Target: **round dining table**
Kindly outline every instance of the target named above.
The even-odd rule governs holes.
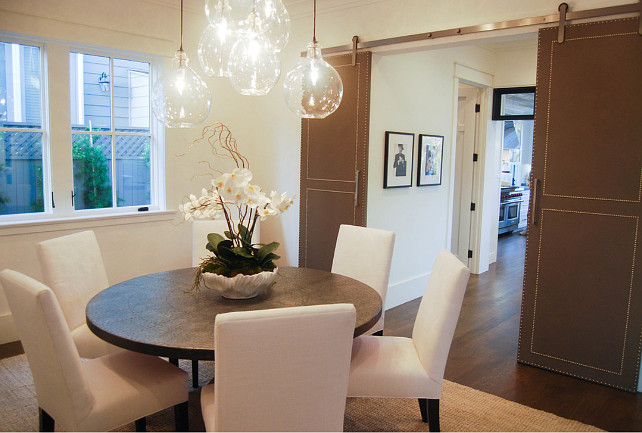
[[[223,298],[216,291],[202,287],[197,291],[190,292],[194,279],[196,268],[186,268],[151,274],[131,279],[109,287],[95,295],[86,306],[86,319],[89,329],[103,340],[120,347],[134,351],[173,359],[214,360],[214,322],[217,314],[236,311],[244,311],[336,303],[352,303],[356,309],[355,336],[363,334],[377,322],[382,313],[382,301],[378,293],[368,285],[348,277],[324,271],[304,268],[279,267],[275,283],[255,298],[240,300]]]

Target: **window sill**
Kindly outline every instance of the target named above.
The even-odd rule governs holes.
[[[146,212],[136,212],[98,216],[85,216],[24,221],[0,223],[0,237],[6,236],[66,230],[85,229],[89,229],[94,227],[113,226],[161,221],[173,221],[176,217],[178,211],[148,211]]]

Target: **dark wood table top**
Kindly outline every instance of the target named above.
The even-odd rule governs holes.
[[[195,268],[187,268],[152,274],[128,280],[105,289],[92,298],[86,308],[87,325],[97,336],[117,346],[142,353],[179,359],[214,360],[214,321],[218,313],[310,305],[341,303],[351,303],[355,305],[357,315],[354,335],[358,336],[370,329],[381,316],[382,302],[377,292],[369,286],[351,278],[323,271],[302,268],[280,267],[274,284],[260,296],[245,300],[234,300],[223,298],[214,290],[202,288],[196,293],[185,293],[192,286]]]

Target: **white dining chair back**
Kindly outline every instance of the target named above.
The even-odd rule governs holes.
[[[52,289],[60,303],[66,320],[71,330],[85,323],[85,307],[89,300],[97,293],[109,286],[106,272],[96,236],[93,231],[84,231],[40,242],[36,247],[44,279],[44,283]]]
[[[94,399],[82,370],[81,361],[54,293],[46,286],[20,273],[9,270],[5,270],[0,273],[0,277],[32,374],[39,406],[51,414],[62,420],[72,420],[70,426],[86,417],[94,403]]]
[[[395,232],[373,228],[342,224],[339,229],[333,259],[331,272],[350,277],[369,285],[377,291],[382,299],[382,313],[380,318],[366,334],[382,333],[384,327],[385,307],[392,257],[394,248]]]
[[[206,430],[211,431],[342,431],[343,427],[351,349],[356,317],[355,307],[351,304],[333,304],[218,314],[215,323],[215,342],[216,364],[214,384],[203,388],[201,394],[202,409]]]
[[[96,294],[109,286],[106,272],[102,256],[97,239],[93,231],[83,231],[48,240],[38,243],[36,248],[45,284],[53,290],[60,305],[81,357],[92,358],[115,352],[118,348],[98,338],[87,328],[85,316],[85,308],[90,299]]]
[[[41,417],[41,431],[53,431],[54,423],[62,430],[75,431],[107,431],[133,421],[138,421],[148,415],[171,406],[180,406],[180,420],[177,416],[177,429],[187,427],[187,373],[156,357],[122,350],[110,355],[82,362],[71,336],[56,296],[50,288],[35,280],[18,272],[6,269],[0,273],[0,282],[4,289],[31,370]]]
[[[375,397],[418,398],[422,420],[429,423],[430,431],[439,431],[439,405],[446,363],[460,312],[470,272],[452,253],[444,250],[438,254],[431,272],[418,312],[413,329],[412,338],[361,336],[354,340],[351,362],[348,395],[352,397]]]
[[[412,338],[420,359],[429,376],[435,380],[442,382],[447,359],[459,316],[470,272],[456,256],[444,250],[438,254],[417,313],[413,329]]]
[[[206,249],[207,242],[207,235],[210,233],[217,233],[224,236],[224,232],[229,230],[226,220],[194,220],[192,223],[192,266],[198,266],[205,257],[213,255],[212,253]],[[257,220],[252,238],[252,243],[258,243],[260,239],[260,224]],[[238,222],[233,223],[238,224]]]

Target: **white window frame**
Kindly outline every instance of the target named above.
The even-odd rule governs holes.
[[[51,167],[49,155],[49,134],[47,110],[45,108],[48,104],[46,88],[47,87],[45,47],[43,43],[28,39],[16,38],[0,35],[0,42],[14,44],[37,47],[40,49],[40,81],[41,91],[40,96],[41,100],[40,111],[41,124],[39,128],[24,128],[0,127],[0,131],[13,132],[27,132],[40,133],[42,137],[42,160],[43,190],[43,212],[38,212],[4,215],[0,215],[0,224],[6,222],[13,223],[24,219],[29,220],[33,219],[50,218],[52,214],[51,177]],[[16,82],[14,76],[17,73],[20,78],[23,58],[16,46],[12,51],[20,56],[20,64],[13,64],[11,77],[14,81],[12,87],[12,100],[13,110],[20,110],[20,121],[24,121],[25,116],[26,118],[24,95],[21,88],[21,81]],[[16,93],[20,93],[20,98],[15,98]]]
[[[69,57],[72,52],[110,57],[112,66],[114,58],[150,63],[150,99],[152,86],[161,68],[162,61],[160,57],[114,49],[103,49],[71,43],[42,39],[26,36],[22,37],[0,34],[0,41],[10,43],[38,46],[41,51],[41,108],[42,130],[29,129],[43,134],[43,182],[44,212],[0,215],[0,227],[32,226],[36,224],[58,223],[68,221],[94,219],[104,220],[113,217],[141,216],[156,213],[167,214],[165,199],[165,160],[164,127],[151,112],[151,98],[149,106],[150,132],[150,205],[118,207],[114,196],[111,208],[75,210],[72,205],[73,177],[71,116],[70,107],[71,91],[69,87],[71,74]],[[112,130],[104,133],[114,136],[127,133],[115,133],[113,101],[113,78],[110,83],[112,104]],[[48,82],[58,83],[54,88],[50,88]],[[115,185],[112,189],[112,196],[116,194]],[[116,175],[112,165],[112,176]]]

